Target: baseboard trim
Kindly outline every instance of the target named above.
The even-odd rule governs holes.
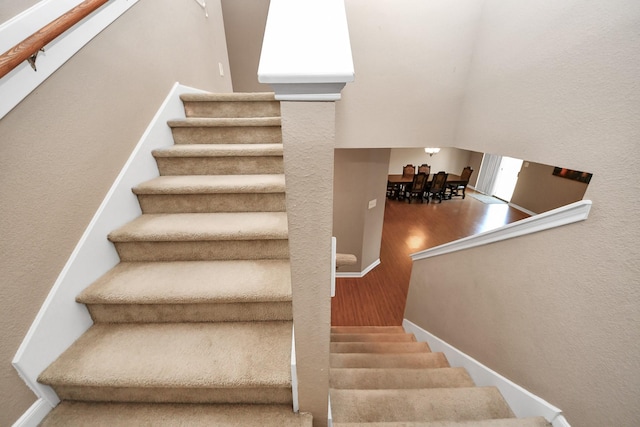
[[[522,207],[516,204],[509,202],[508,205],[518,210],[531,216],[537,215],[537,213]]]
[[[375,261],[366,268],[360,272],[337,272],[336,274],[336,278],[362,278],[368,273],[380,264],[380,259],[378,259]]]
[[[298,385],[297,372],[297,360],[295,348],[295,328],[296,327],[292,326],[292,331],[291,354],[291,367],[292,389],[292,395],[293,411],[298,414],[299,411]]]
[[[47,415],[53,408],[45,399],[39,397],[31,406],[11,427],[37,427],[43,420]]]
[[[504,397],[516,416],[521,418],[541,416],[553,424],[553,427],[571,427],[563,416],[561,410],[497,373],[466,354],[405,318],[402,325],[407,332],[413,333],[418,341],[428,343],[432,351],[443,352],[452,367],[464,367],[478,386],[496,386]]]
[[[86,307],[76,302],[74,297],[120,261],[114,246],[106,237],[110,231],[141,215],[140,205],[130,188],[140,183],[158,176],[158,170],[151,153],[154,149],[174,144],[171,131],[166,124],[167,120],[184,117],[184,107],[178,95],[184,93],[201,91],[175,83],[173,87],[144,133],[93,217],[55,282],[13,359],[13,365],[22,379],[39,398],[46,400],[50,407],[55,407],[59,400],[53,389],[37,382],[37,376],[90,327],[93,323]]]

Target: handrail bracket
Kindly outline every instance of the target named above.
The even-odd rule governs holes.
[[[27,59],[28,63],[30,64],[33,69],[33,70],[37,72],[36,63],[37,56],[39,52],[45,52],[44,48],[41,48],[28,58]]]

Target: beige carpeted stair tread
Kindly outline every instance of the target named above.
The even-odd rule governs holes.
[[[402,326],[331,326],[331,333],[344,333],[351,334],[374,333],[400,333],[404,334],[406,332]]]
[[[449,367],[449,363],[443,353],[437,352],[432,352],[428,353],[411,353],[389,354],[348,353],[334,353],[330,354],[330,368],[408,368],[412,369],[419,368],[438,368]]]
[[[446,388],[407,390],[331,390],[331,404],[334,422],[374,422],[449,421],[477,420],[509,418],[515,417],[496,387],[472,387],[470,388]]]
[[[167,121],[176,145],[188,144],[228,144],[232,143],[239,144],[282,143],[281,117],[228,117],[218,118],[196,117],[189,117],[184,119]]]
[[[332,342],[330,345],[330,351],[333,353],[405,353],[426,352],[430,352],[431,350],[426,342],[341,342]]]
[[[41,374],[38,381],[53,387],[62,399],[83,400],[158,401],[191,402],[206,401],[207,389],[222,389],[224,394],[240,394],[233,399],[246,399],[248,404],[263,393],[264,403],[276,403],[269,398],[279,393],[290,401],[291,391],[290,361],[292,322],[274,322],[171,323],[167,324],[95,324]],[[213,401],[219,401],[224,395],[214,393]],[[181,396],[183,388],[187,397]]]
[[[169,157],[176,158],[185,157],[183,158],[202,157],[242,157],[283,156],[283,145],[280,143],[267,143],[261,144],[257,143],[255,144],[189,144],[175,145],[160,149],[153,150],[152,153],[155,158],[164,158]]]
[[[188,118],[176,120],[170,120],[166,123],[172,128],[217,127],[264,127],[268,126],[277,127],[281,126],[281,117],[253,117],[251,118]]]
[[[116,304],[127,303],[150,304],[174,303],[213,302],[224,303],[270,301],[291,301],[290,265],[288,260],[223,260],[218,261],[148,262],[124,262],[119,264],[78,295],[77,302],[88,304]]]
[[[161,176],[140,184],[133,188],[133,192],[138,195],[143,194],[151,195],[166,194],[212,194],[219,193],[280,193],[285,191],[285,180],[283,174],[263,174],[261,175],[195,175],[173,176]]]
[[[151,242],[184,241],[244,240],[252,240],[263,239],[284,240],[288,238],[286,212],[244,212],[240,213],[210,213],[152,214],[142,215],[109,234],[108,239],[113,242]]]
[[[416,340],[414,334],[404,333],[331,333],[331,342],[415,342]]]
[[[180,99],[184,102],[251,102],[276,101],[275,96],[273,92],[234,92],[232,93],[197,93],[181,94]]]
[[[184,94],[180,96],[184,106],[186,117],[275,117],[280,116],[280,102],[276,101],[273,93],[226,93],[222,94],[202,93],[197,94]]]
[[[407,389],[430,388],[472,387],[475,385],[465,369],[459,368],[415,369],[399,369],[389,368],[385,369],[365,368],[330,368],[330,387],[337,389]]]
[[[333,427],[551,427],[551,424],[542,417],[531,417],[527,418],[512,418],[468,421],[447,421],[425,422],[393,422],[371,423],[333,423]]]
[[[92,403],[67,401],[59,404],[45,419],[41,425],[43,427],[127,427],[137,426],[172,427],[178,426],[207,427],[213,426],[224,427],[249,426],[278,427],[312,427],[312,416],[306,413],[294,414],[290,405],[219,405],[197,404],[155,404],[133,403]]]

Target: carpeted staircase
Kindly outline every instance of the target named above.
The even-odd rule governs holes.
[[[115,246],[122,262],[76,297],[79,302],[87,305],[95,324],[39,376],[39,382],[52,386],[62,401],[43,421],[43,426],[247,426],[312,426],[310,414],[293,414],[291,377],[292,308],[279,104],[271,94],[182,95],[187,119],[169,121],[176,145],[153,151],[161,176],[134,187],[143,215],[109,234],[108,238]]]
[[[413,334],[405,333],[402,327],[332,327],[331,342],[330,395],[334,427],[496,427],[551,427],[543,417],[517,419],[496,387],[477,387],[464,368],[451,368],[443,353],[432,352],[425,342],[417,342]]]

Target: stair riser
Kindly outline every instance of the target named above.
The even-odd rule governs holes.
[[[330,366],[333,368],[409,368],[413,369],[420,368],[437,368],[450,367],[446,358],[442,353],[425,353],[421,354],[409,354],[391,355],[387,354],[383,355],[357,354],[330,354]]]
[[[458,421],[454,422],[450,421],[422,422],[398,422],[368,423],[364,424],[360,423],[350,423],[334,422],[332,427],[553,427],[542,417],[534,417],[530,418],[513,418],[466,421]]]
[[[473,387],[469,388],[402,390],[332,390],[332,405],[333,421],[338,422],[361,422],[454,421],[512,418],[513,414],[496,388]]]
[[[269,321],[292,320],[292,310],[290,302],[265,302],[263,303],[197,304],[89,304],[88,308],[94,322],[115,323],[153,323],[176,322],[210,322]]]
[[[181,195],[137,195],[143,213],[147,214],[166,213],[204,213],[227,212],[282,212],[286,210],[285,193],[258,193],[244,194],[237,193],[233,194],[203,194]]]
[[[44,427],[107,427],[118,426],[123,427],[138,426],[171,427],[176,426],[205,427],[216,426],[220,427],[229,426],[294,427],[312,427],[312,414],[293,413],[289,405],[247,405],[169,404],[90,402],[66,401],[60,403],[45,419],[39,426]]]
[[[280,126],[263,126],[241,127],[212,127],[172,127],[172,133],[175,144],[242,144],[265,143],[282,143],[282,134]]]
[[[220,101],[216,102],[212,101],[185,101],[184,105],[186,117],[200,117],[204,118],[208,117],[225,118],[256,117],[280,117],[280,104],[276,101],[265,101],[261,102],[253,101],[240,101],[224,102]]]
[[[207,241],[185,242],[117,242],[115,246],[121,261],[189,261],[259,259],[285,259],[289,257],[288,240],[234,240],[232,241]]]
[[[174,403],[206,403],[291,404],[292,400],[291,388],[263,388],[259,389],[253,388],[172,388],[150,387],[130,387],[70,386],[53,386],[58,396],[63,400],[106,402],[110,401],[121,402]]]
[[[330,373],[330,387],[336,389],[360,389],[364,390],[387,389],[409,389],[434,388],[475,387],[474,383],[464,368],[413,369],[334,369]]]
[[[284,168],[283,157],[279,156],[248,156],[244,157],[159,157],[155,159],[161,176],[181,175],[232,175],[247,174],[251,175],[260,174],[280,174],[284,173]]]
[[[337,334],[331,333],[331,342],[415,342],[415,336],[411,334]]]
[[[399,333],[404,334],[405,332],[402,326],[348,326],[331,326],[331,333],[359,334],[370,333]]]
[[[410,342],[388,343],[373,342],[369,343],[350,343],[333,342],[331,345],[331,353],[378,353],[416,353],[429,352],[431,351],[427,343]]]

